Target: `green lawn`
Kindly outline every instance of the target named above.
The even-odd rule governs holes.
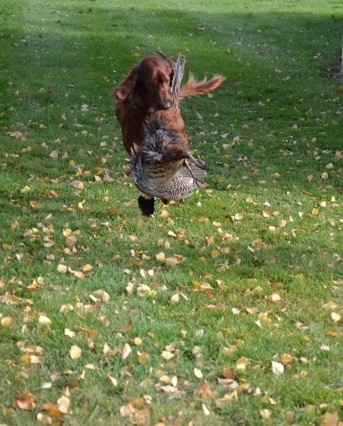
[[[342,309],[342,232],[343,80],[339,75],[343,20],[343,3],[336,0],[251,0],[165,1],[55,0],[2,0],[0,7],[0,175],[0,425],[64,424],[69,425],[285,425],[338,425],[343,420]],[[184,202],[164,206],[158,201],[155,218],[141,218],[133,182],[124,172],[127,162],[109,92],[140,59],[159,50],[175,59],[180,51],[187,56],[186,70],[201,78],[220,72],[228,77],[223,85],[208,96],[185,100],[181,106],[193,152],[210,166],[206,186]]]

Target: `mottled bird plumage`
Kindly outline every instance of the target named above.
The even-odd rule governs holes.
[[[197,188],[201,186],[205,176],[205,166],[194,158],[188,151],[188,143],[184,136],[170,129],[159,122],[148,122],[144,146],[141,148],[134,147],[131,158],[131,170],[135,185],[142,195],[148,198],[158,198],[166,200],[180,200],[189,196]]]

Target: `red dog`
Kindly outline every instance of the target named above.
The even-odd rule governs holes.
[[[178,107],[174,103],[171,88],[175,65],[173,61],[161,55],[162,56],[149,56],[143,59],[139,65],[131,70],[127,77],[116,87],[112,90],[112,94],[117,100],[115,109],[117,118],[121,126],[123,142],[125,148],[130,155],[133,145],[142,146],[144,142],[146,124],[154,114],[154,119],[162,121],[165,125],[171,129],[181,133],[187,138],[185,131],[185,125]],[[215,75],[209,80],[205,79],[199,82],[191,75],[188,81],[180,90],[179,100],[189,97],[200,95],[211,91],[218,87],[226,78],[221,75]]]

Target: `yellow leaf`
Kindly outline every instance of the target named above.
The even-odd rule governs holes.
[[[66,274],[68,270],[68,267],[67,266],[63,264],[59,264],[57,267],[57,272],[61,273],[62,274]]]
[[[283,353],[285,354],[282,354],[280,358],[283,365],[284,363],[284,365],[289,363],[292,361],[293,361],[294,357],[291,355],[287,353]]]
[[[269,409],[262,409],[260,412],[261,417],[265,419],[269,419],[272,415],[272,411]]]
[[[206,405],[203,403],[202,402],[202,407],[203,411],[206,416],[210,415],[210,412]]]
[[[7,327],[10,326],[13,320],[13,318],[9,317],[3,317],[1,320],[1,324],[3,327]]]
[[[275,361],[272,361],[272,370],[275,375],[280,375],[284,373],[284,368],[283,364]]]
[[[78,359],[80,358],[82,353],[82,349],[76,345],[73,345],[70,350],[70,357],[74,360]]]
[[[38,202],[33,200],[30,200],[29,205],[30,203],[31,208],[36,209],[37,209],[41,208],[41,203]]]
[[[102,290],[98,290],[93,293],[102,301],[102,302],[107,303],[110,301],[110,296],[106,291]]]
[[[122,350],[122,359],[124,360],[128,358],[132,351],[132,350],[129,344],[127,343],[125,343]]]
[[[203,378],[203,374],[200,369],[196,368],[194,368],[194,375],[198,378],[200,379]]]
[[[240,357],[236,362],[236,368],[239,370],[245,370],[247,366],[248,366],[250,362],[248,358],[244,357]]]
[[[50,157],[54,159],[58,158],[59,154],[60,153],[56,150],[55,150],[50,153]]]
[[[342,316],[334,312],[333,313],[332,311],[331,316],[332,319],[335,323],[340,321],[341,317]]]
[[[94,268],[89,264],[87,264],[83,266],[82,269],[83,272],[88,272],[92,270]]]
[[[158,252],[160,253],[156,254],[156,260],[160,261],[164,261],[165,259],[165,253],[163,252]]]
[[[80,279],[84,279],[85,276],[83,272],[82,271],[78,271],[70,270],[71,273],[76,277]]]
[[[74,338],[76,336],[76,332],[73,331],[67,328],[64,331],[64,335],[69,336],[67,337]]]
[[[274,293],[270,296],[270,300],[274,302],[278,302],[281,301],[281,298],[279,294],[275,293]]]
[[[166,258],[165,259],[165,264],[168,266],[174,266],[178,263],[176,257],[168,257]]]
[[[38,319],[39,323],[43,325],[49,325],[51,324],[51,320],[46,316],[44,315],[40,315]]]
[[[118,387],[118,383],[117,379],[113,377],[108,374],[108,376],[113,386],[116,388]]]
[[[150,358],[148,353],[146,352],[138,352],[138,363],[141,365],[146,363],[149,359]]]
[[[133,341],[136,346],[138,346],[142,344],[143,343],[143,339],[139,337],[135,337]]]
[[[172,303],[175,304],[179,302],[180,301],[180,297],[179,293],[177,293],[173,295],[170,300],[171,300]]]
[[[64,414],[68,413],[70,405],[70,401],[69,398],[64,395],[60,397],[57,402],[58,406],[59,411]]]
[[[168,361],[169,360],[173,358],[174,356],[174,354],[166,350],[164,352],[163,350],[161,357],[162,355],[162,358]]]
[[[28,186],[26,186],[21,189],[21,193],[27,193],[31,191],[31,188]]]

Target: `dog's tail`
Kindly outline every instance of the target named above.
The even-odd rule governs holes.
[[[209,80],[206,78],[198,82],[195,78],[193,74],[190,74],[189,80],[186,84],[181,87],[179,96],[179,100],[181,100],[188,97],[192,97],[204,94],[209,92],[217,88],[225,79],[224,75],[216,74]]]

